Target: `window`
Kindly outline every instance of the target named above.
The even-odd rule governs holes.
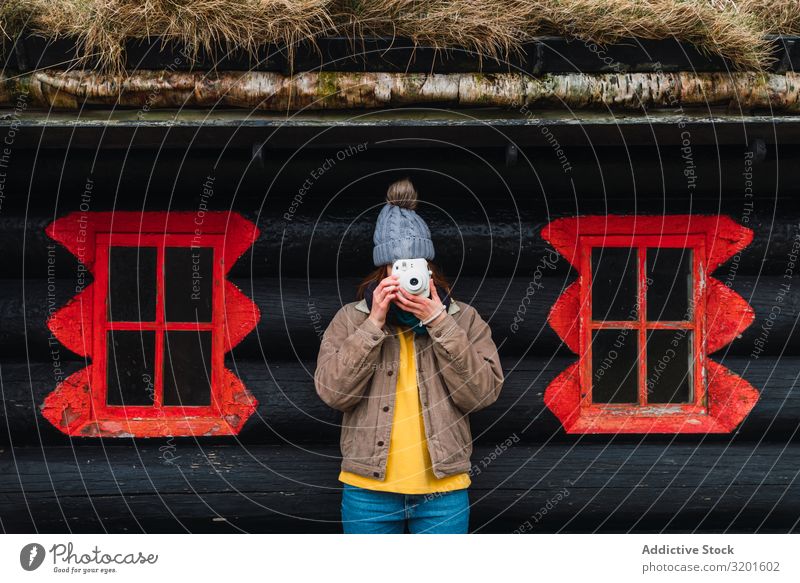
[[[73,252],[90,270],[95,280],[47,322],[56,337],[72,351],[91,358],[93,364],[65,380],[45,401],[42,413],[57,427],[70,435],[139,436],[236,434],[258,404],[238,379],[224,367],[224,354],[244,338],[259,320],[258,308],[224,277],[228,269],[259,235],[256,227],[235,213],[122,213],[74,213],[51,224],[46,232]]]
[[[580,360],[554,380],[545,393],[545,403],[558,416],[568,433],[731,432],[755,404],[758,394],[747,382],[706,357],[726,345],[753,321],[753,310],[741,297],[708,274],[751,241],[753,232],[724,217],[682,215],[663,217],[578,217],[553,221],[541,233],[579,271],[579,279],[565,291],[550,311],[549,323],[570,348],[578,354]]]

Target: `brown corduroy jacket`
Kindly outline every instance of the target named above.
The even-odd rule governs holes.
[[[317,394],[330,406],[344,412],[340,442],[343,470],[384,480],[392,428],[399,357],[399,342],[394,327],[388,324],[381,329],[368,319],[369,311],[366,301],[345,304],[337,313],[323,335],[314,377]],[[503,383],[503,373],[489,327],[473,307],[465,303],[452,301],[445,317],[439,324],[428,326],[428,335],[414,335],[417,377],[424,424],[434,475],[439,478],[467,471],[471,468],[472,439],[467,415],[496,402]]]

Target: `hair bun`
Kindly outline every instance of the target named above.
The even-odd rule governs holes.
[[[386,203],[411,210],[416,209],[418,200],[417,192],[412,182],[407,177],[391,184],[387,190]]]

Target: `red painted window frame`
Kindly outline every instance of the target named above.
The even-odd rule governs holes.
[[[236,435],[256,409],[258,402],[235,375],[225,367],[224,356],[254,328],[260,319],[259,308],[225,277],[239,256],[260,236],[257,227],[236,212],[177,212],[75,212],[53,222],[46,229],[47,234],[70,250],[87,268],[94,279],[85,289],[48,319],[47,325],[63,345],[92,363],[61,382],[46,398],[42,406],[42,415],[64,433],[75,436],[135,437]],[[110,328],[137,330],[144,329],[141,322],[107,322],[108,252],[111,245],[143,247],[154,246],[158,248],[156,319],[169,329],[211,330],[211,400],[209,406],[173,405],[107,405],[106,330]],[[211,323],[183,322],[163,323],[163,266],[164,248],[173,246],[187,248],[214,247]],[[163,333],[157,335],[154,375],[163,375]],[[159,400],[164,385],[154,387]]]
[[[758,398],[758,392],[743,379],[709,358],[709,354],[725,346],[753,322],[754,312],[745,300],[710,275],[718,266],[748,245],[752,239],[752,231],[723,216],[685,215],[661,216],[626,216],[602,215],[555,219],[542,230],[542,236],[575,267],[579,274],[578,279],[566,289],[551,309],[547,322],[579,357],[578,361],[553,380],[545,391],[545,404],[559,419],[568,433],[726,433],[732,431],[753,407]],[[638,246],[693,248],[694,351],[693,402],[685,404],[652,404],[644,406],[637,404],[591,404],[591,246]],[[640,333],[639,385],[641,394],[646,379],[647,362],[643,357],[642,324],[646,315],[643,280],[646,276],[643,251],[637,251],[639,271],[638,293],[640,304],[639,319],[634,326]],[[622,327],[622,322],[601,324],[611,328]]]
[[[192,415],[220,416],[219,402],[230,401],[231,395],[225,393],[226,387],[223,383],[221,372],[224,368],[223,331],[221,315],[224,309],[221,294],[217,291],[224,278],[222,266],[222,247],[224,240],[220,235],[203,235],[202,243],[195,248],[214,248],[214,259],[212,273],[212,322],[166,322],[164,318],[164,256],[166,247],[191,248],[196,241],[192,235],[172,235],[101,233],[96,238],[97,265],[95,281],[99,289],[108,290],[108,259],[110,247],[155,247],[157,251],[156,274],[156,301],[154,322],[126,321],[109,322],[107,318],[107,295],[95,294],[93,311],[94,319],[94,352],[97,356],[97,366],[93,367],[93,386],[100,389],[93,392],[93,405],[100,415],[117,415],[123,407],[126,415],[140,417],[182,417],[186,415],[185,409],[191,408]],[[154,405],[107,405],[107,367],[108,361],[106,335],[109,330],[126,330],[130,331],[151,330],[156,331],[154,366]],[[165,349],[163,333],[168,330],[197,331],[211,331],[211,405],[163,405],[163,370]]]

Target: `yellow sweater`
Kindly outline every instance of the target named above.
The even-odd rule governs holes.
[[[421,494],[450,491],[468,487],[472,483],[467,472],[438,479],[433,473],[427,443],[417,382],[413,337],[413,332],[408,328],[403,328],[399,334],[400,350],[395,405],[391,437],[384,481],[348,472],[342,471],[339,476],[340,481],[351,485],[368,489],[407,494]]]

